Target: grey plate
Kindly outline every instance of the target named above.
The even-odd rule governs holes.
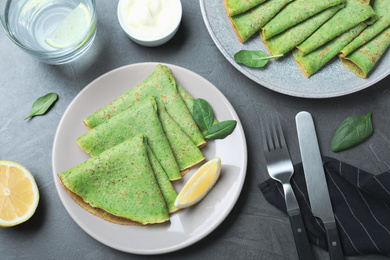
[[[203,18],[207,28],[212,38],[219,49],[231,64],[246,76],[261,85],[277,92],[293,96],[308,98],[327,98],[341,96],[356,92],[372,85],[390,74],[390,54],[387,50],[369,75],[367,79],[360,78],[346,68],[337,57],[333,59],[319,71],[308,79],[300,71],[291,53],[286,54],[283,58],[277,61],[271,60],[268,65],[262,68],[250,68],[236,63],[233,58],[235,53],[243,49],[250,50],[262,50],[268,53],[259,35],[255,35],[244,44],[240,43],[232,27],[228,18],[224,7],[223,0],[200,0],[200,4]]]

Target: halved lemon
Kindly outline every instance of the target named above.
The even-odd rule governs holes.
[[[87,29],[91,21],[91,15],[89,10],[82,2],[74,9],[70,13],[57,27],[45,40],[46,43],[55,48],[60,49],[68,46],[77,41],[84,33]]]
[[[0,160],[0,227],[11,227],[22,223],[28,220],[34,213],[37,207],[39,199],[39,194],[37,185],[32,174],[23,166],[12,161]]]
[[[207,162],[201,166],[187,182],[179,193],[177,197],[175,202],[175,206],[179,208],[185,208],[193,205],[197,203],[203,199],[213,187],[217,181],[220,175],[221,169],[221,158],[217,157]]]

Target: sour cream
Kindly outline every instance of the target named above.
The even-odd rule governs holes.
[[[137,36],[146,39],[155,39],[167,34],[169,32],[176,26],[181,14],[181,9],[180,0],[125,0],[122,5],[122,16],[124,24]]]

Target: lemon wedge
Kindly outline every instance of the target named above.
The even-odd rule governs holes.
[[[37,207],[39,199],[39,194],[37,185],[32,174],[23,166],[17,163],[10,161],[0,160],[0,227],[11,227],[22,223],[28,220],[34,213]]]
[[[175,204],[176,208],[185,208],[193,205],[197,203],[203,199],[213,187],[218,179],[220,175],[221,169],[221,158],[217,157],[207,162],[201,166],[187,182],[179,193],[176,199]]]
[[[46,43],[55,48],[60,49],[66,47],[70,45],[79,39],[84,33],[87,29],[91,21],[91,15],[89,10],[82,2],[74,9],[70,13],[57,27],[45,40]]]

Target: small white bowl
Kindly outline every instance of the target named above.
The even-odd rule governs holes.
[[[123,4],[127,2],[129,0],[120,0],[118,4],[117,13],[118,19],[120,24],[122,28],[130,39],[138,44],[143,45],[141,46],[152,47],[159,46],[165,43],[171,39],[174,36],[178,29],[182,18],[182,7],[181,2],[180,0],[176,0],[179,4],[179,13],[176,18],[174,23],[172,26],[166,33],[155,38],[146,38],[138,35],[131,30],[126,24],[123,17],[122,10]]]

